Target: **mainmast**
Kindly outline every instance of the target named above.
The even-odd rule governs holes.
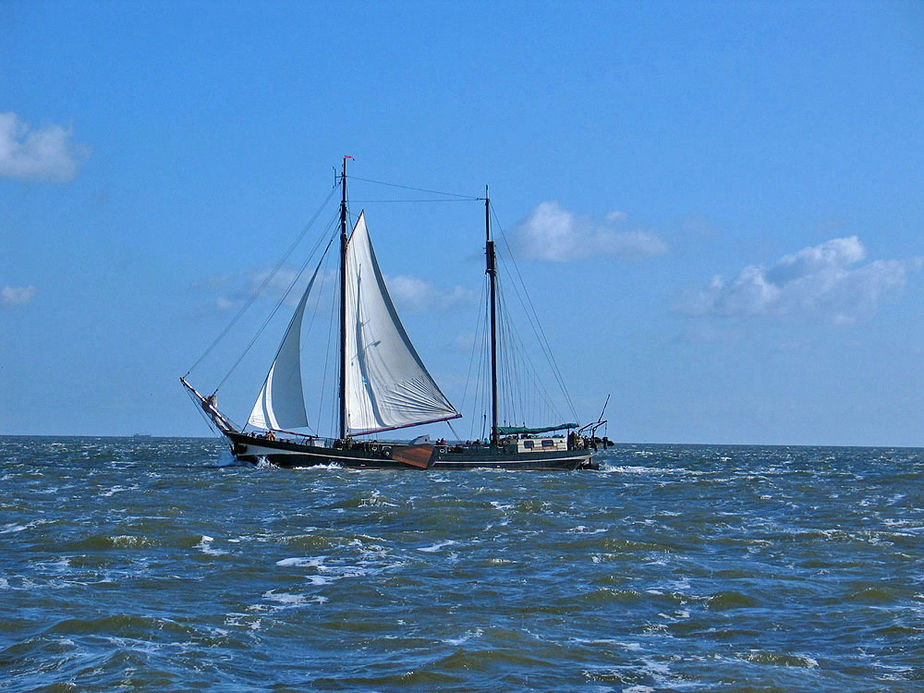
[[[496,324],[496,260],[494,243],[491,239],[490,216],[490,203],[488,189],[486,185],[485,206],[486,244],[486,272],[489,276],[490,286],[490,315],[491,385],[492,409],[491,439],[490,443],[493,448],[498,446],[498,399],[497,376],[497,347]]]
[[[352,156],[344,156],[343,160],[341,181],[342,195],[340,210],[341,241],[340,246],[340,364],[339,391],[339,439],[345,440],[347,431],[346,386],[347,356],[346,345],[346,322],[347,302],[346,279],[346,259],[348,238],[347,233],[347,187],[346,183],[347,177],[346,170],[347,160]]]

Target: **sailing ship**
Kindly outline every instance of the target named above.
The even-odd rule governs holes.
[[[218,409],[217,392],[204,396],[183,376],[179,380],[219,433],[229,441],[232,453],[238,460],[290,468],[327,465],[355,468],[447,469],[503,468],[508,469],[561,470],[596,468],[592,460],[595,428],[605,422],[590,424],[590,437],[581,435],[589,428],[571,422],[549,427],[500,426],[498,416],[498,364],[497,259],[491,232],[491,207],[487,193],[485,199],[485,270],[489,280],[491,413],[490,439],[461,443],[433,442],[426,435],[409,442],[383,441],[377,437],[384,432],[450,420],[461,417],[433,379],[410,340],[396,312],[377,261],[362,210],[348,235],[347,160],[345,156],[338,182],[341,188],[340,205],[338,435],[327,439],[292,430],[309,427],[301,375],[301,337],[303,316],[321,268],[320,262],[297,305],[245,426],[239,428]]]

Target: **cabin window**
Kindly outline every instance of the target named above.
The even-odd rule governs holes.
[[[541,444],[543,448],[549,448],[554,447],[554,442],[553,440],[545,439],[546,440],[542,440]]]
[[[524,442],[523,440],[523,445],[524,449],[530,450],[534,448],[534,441],[530,440],[525,440]]]

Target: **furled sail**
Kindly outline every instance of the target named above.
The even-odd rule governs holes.
[[[448,401],[428,372],[406,334],[388,293],[371,244],[363,213],[361,213],[349,240],[346,260],[347,314],[345,324],[346,337],[347,379],[345,390],[348,429],[356,434],[373,432],[456,418],[461,416]]]
[[[320,262],[312,276],[291,320],[247,422],[254,427],[266,429],[287,429],[304,427],[308,425],[302,385],[300,359],[300,337],[303,317],[308,298],[321,266]]]

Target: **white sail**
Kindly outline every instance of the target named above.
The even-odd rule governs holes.
[[[266,429],[288,429],[306,427],[308,423],[303,394],[300,359],[300,336],[303,317],[308,298],[321,266],[320,262],[311,278],[291,320],[247,422],[254,427]]]
[[[349,239],[346,261],[347,312],[345,321],[347,370],[345,393],[348,429],[354,433],[372,432],[455,418],[460,416],[442,393],[428,372],[410,341],[393,306],[375,257],[362,212]]]

